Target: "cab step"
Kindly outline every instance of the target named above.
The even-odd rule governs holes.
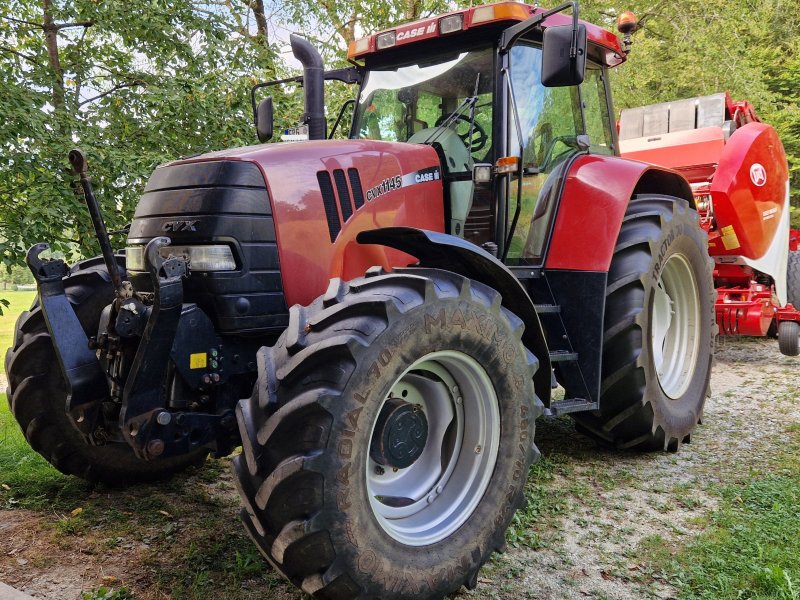
[[[557,304],[535,304],[534,307],[537,314],[557,314],[561,312],[561,306]]]
[[[579,356],[577,352],[563,351],[551,351],[549,355],[551,363],[556,362],[560,362],[577,361]]]
[[[582,399],[566,399],[550,403],[550,407],[546,407],[543,414],[546,416],[558,416],[571,413],[588,411],[597,409],[599,405],[597,402],[593,402]]]

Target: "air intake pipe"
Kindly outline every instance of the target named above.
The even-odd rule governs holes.
[[[303,80],[305,111],[304,123],[308,125],[310,140],[325,139],[327,135],[327,125],[324,110],[324,68],[322,58],[314,46],[307,40],[295,34],[290,34],[290,43],[294,57],[302,63],[304,69]]]

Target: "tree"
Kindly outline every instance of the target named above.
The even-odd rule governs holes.
[[[136,0],[58,2],[54,0],[12,0],[0,12],[0,132],[0,251],[4,264],[21,264],[28,246],[43,239],[71,257],[98,252],[85,208],[70,187],[72,178],[67,169],[66,154],[73,146],[81,146],[89,156],[91,173],[110,230],[119,229],[129,221],[145,180],[158,163],[184,155],[253,142],[248,92],[255,79],[276,74],[275,53],[264,34],[247,24],[254,18],[251,6],[234,0],[200,3],[184,0],[167,4]]]
[[[746,4],[714,0],[635,0],[629,4],[639,16],[641,27],[634,35],[634,46],[627,62],[611,72],[617,109],[715,93],[728,90],[735,99],[746,99],[753,103],[762,120],[773,125],[781,136],[790,165],[793,204],[800,206],[800,64],[800,21],[795,0],[749,0]],[[597,0],[590,0],[588,12],[593,11],[610,26],[615,13],[604,12],[604,5]]]

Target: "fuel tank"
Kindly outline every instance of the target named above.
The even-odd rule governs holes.
[[[185,301],[198,303],[223,334],[281,330],[288,323],[288,307],[296,303],[307,304],[325,292],[330,277],[349,279],[362,275],[370,266],[405,266],[414,262],[413,257],[385,247],[358,245],[354,238],[362,230],[403,225],[444,232],[445,214],[441,169],[436,151],[426,145],[362,140],[343,140],[261,145],[211,153],[165,164],[154,171],[136,211],[128,238],[129,253],[156,236],[168,235],[174,246],[223,245],[231,248],[236,268],[208,272],[194,268],[185,286]],[[146,287],[146,276],[133,270],[134,285]]]

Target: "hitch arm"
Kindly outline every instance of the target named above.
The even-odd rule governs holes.
[[[101,403],[108,395],[108,387],[106,377],[94,351],[90,349],[88,339],[65,292],[63,280],[70,273],[67,265],[61,259],[43,260],[38,256],[50,247],[47,243],[39,243],[30,248],[26,257],[26,261],[37,283],[39,299],[59,365],[65,380],[66,392],[66,412],[74,426],[85,435],[91,434],[96,427]]]
[[[123,394],[123,405],[120,415],[120,426],[124,437],[140,457],[148,459],[154,458],[162,453],[164,448],[163,440],[152,437],[154,420],[165,405],[166,392],[163,382],[182,309],[183,295],[183,285],[182,278],[188,274],[186,262],[180,258],[163,258],[160,254],[160,248],[170,245],[169,237],[158,237],[151,240],[145,248],[145,262],[153,284],[154,301],[129,373]]]

